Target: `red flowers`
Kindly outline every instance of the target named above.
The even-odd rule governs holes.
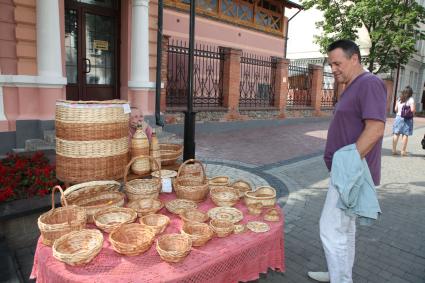
[[[0,202],[18,199],[29,198],[36,195],[43,196],[49,193],[51,188],[55,185],[60,183],[55,176],[55,167],[49,164],[49,161],[42,152],[38,152],[31,156],[20,156],[16,154],[8,154],[6,158],[0,161]]]

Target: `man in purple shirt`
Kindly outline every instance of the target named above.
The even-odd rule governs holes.
[[[346,85],[345,89],[336,106],[334,116],[329,127],[324,157],[326,165],[330,171],[334,153],[339,149],[347,145],[355,144],[361,158],[366,158],[373,180],[376,186],[380,184],[381,156],[381,150],[386,118],[386,89],[383,81],[374,75],[364,70],[360,61],[360,51],[357,45],[349,40],[339,40],[329,45],[328,50],[328,61],[336,81]],[[339,192],[330,184],[320,220],[320,235],[324,249],[329,272],[308,272],[309,277],[321,282],[348,283],[352,282],[352,269],[354,261],[356,220],[355,216],[347,216],[344,211],[337,207]]]

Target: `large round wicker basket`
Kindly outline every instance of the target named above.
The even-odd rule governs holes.
[[[111,244],[114,250],[119,253],[130,256],[135,256],[147,251],[151,246],[154,240],[155,233],[152,230],[141,225],[137,223],[133,223],[129,224],[124,224],[120,226],[112,232],[110,233],[109,238]]]
[[[192,243],[191,239],[186,235],[173,233],[171,234],[166,234],[161,236],[157,241],[156,249],[162,260],[174,263],[182,261],[191,251]]]
[[[196,202],[200,202],[204,201],[207,197],[209,192],[209,185],[206,176],[204,167],[200,161],[193,159],[189,159],[182,164],[179,169],[177,175],[176,179],[174,181],[174,188],[177,198],[191,200]],[[187,175],[181,176],[181,172],[185,170],[183,169],[190,163],[199,164],[202,169],[202,174],[200,177],[191,175]]]
[[[93,217],[96,212],[109,207],[122,207],[124,204],[125,195],[119,191],[120,183],[110,180],[112,181],[92,181],[74,185],[65,190],[62,202],[66,199],[69,204],[73,204],[85,208],[87,216],[87,223],[94,223]]]
[[[127,101],[114,100],[110,101],[56,101],[56,108],[55,126],[56,132],[56,177],[64,182],[77,183],[95,180],[99,180],[118,179],[123,177],[125,165],[127,164],[129,147],[128,125],[129,121],[129,107]]]
[[[154,199],[158,198],[162,186],[161,175],[161,171],[158,171],[158,177],[147,178],[141,179],[135,179],[128,182],[128,174],[129,170],[134,162],[141,159],[147,159],[154,163],[158,165],[157,161],[153,158],[149,156],[140,156],[133,158],[125,168],[124,185],[124,189],[125,193],[130,201],[141,199],[151,198]]]
[[[73,231],[77,231],[85,228],[86,222],[86,214],[85,209],[74,205],[69,205],[64,199],[64,207],[59,208],[55,208],[54,192],[58,189],[63,197],[63,191],[60,186],[55,186],[52,190],[52,209],[47,212],[43,213],[38,219],[38,226],[41,233],[42,243],[49,246],[53,245],[54,241],[64,235],[68,233]]]
[[[54,242],[52,249],[53,249],[53,256],[57,259],[70,265],[79,265],[84,264],[89,262],[99,253],[102,248],[103,244],[103,235],[99,230],[95,229],[83,229],[83,230],[71,232],[62,236]]]

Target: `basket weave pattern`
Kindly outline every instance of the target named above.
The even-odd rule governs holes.
[[[125,166],[128,156],[128,128],[129,114],[124,112],[124,106],[128,102],[115,100],[113,101],[58,101],[56,104],[56,115],[55,119],[56,129],[56,151],[57,157],[56,162],[57,166],[56,170],[57,178],[65,182],[78,183],[93,180],[117,179],[123,176]]]
[[[173,233],[174,234],[167,234],[163,235],[158,239],[156,247],[158,253],[163,260],[167,262],[174,262],[174,263],[182,261],[191,251],[192,243],[191,239],[185,235]]]
[[[200,222],[198,223],[206,222],[209,218],[208,214],[196,209],[185,209],[180,215],[181,219],[182,219],[186,222]]]
[[[134,222],[137,217],[137,213],[133,210],[129,208],[115,207],[111,207],[99,211],[95,213],[94,217],[94,221],[97,227],[108,233],[109,233],[123,224],[130,223]]]
[[[162,166],[167,165],[171,165],[176,163],[177,159],[181,157],[183,150],[183,146],[179,144],[159,144],[160,150],[161,164]]]
[[[151,246],[153,242],[155,234],[151,229],[148,229],[139,224],[135,223],[129,224],[124,224],[120,226],[112,232],[110,233],[109,238],[111,244],[114,250],[119,253],[130,256],[135,256],[147,251]]]
[[[141,217],[139,220],[140,224],[145,227],[149,228],[157,235],[163,232],[170,222],[170,221],[169,217],[161,214],[151,214]]]
[[[185,223],[181,231],[182,234],[186,235],[191,239],[193,247],[194,246],[202,246],[204,245],[213,237],[214,233],[213,231],[208,224],[202,223],[190,222],[186,222],[188,223]]]
[[[233,233],[234,229],[234,224],[230,221],[224,220],[212,219],[210,222],[210,226],[215,233],[218,237],[225,237]]]
[[[276,191],[274,188],[267,186],[260,186],[262,187],[258,187],[255,191],[249,192],[250,191],[245,192],[245,198],[244,196],[245,204],[248,206],[257,203],[261,203],[263,207],[273,207],[276,203]]]
[[[60,186],[55,186],[52,191],[52,209],[49,211],[42,214],[38,219],[38,226],[41,233],[42,239],[42,243],[49,246],[53,245],[54,241],[64,235],[70,232],[75,231],[81,230],[85,227],[86,223],[86,214],[85,209],[74,205],[68,205],[65,199],[64,207],[59,208],[55,208],[54,192],[58,189],[63,197],[63,191]]]
[[[102,248],[103,244],[103,237],[102,233],[98,230],[94,229],[84,229],[79,231],[74,231],[70,233],[64,235],[55,241],[53,245],[53,256],[57,259],[70,265],[79,265],[84,264],[89,262],[99,253]]]
[[[135,199],[137,200],[130,201],[126,206],[130,208],[137,212],[137,215],[140,217],[147,215],[156,213],[157,212],[164,207],[164,205],[160,200],[154,199]]]
[[[213,186],[210,191],[210,195],[213,202],[218,206],[224,206],[229,207],[233,206],[238,202],[239,198],[239,192],[234,189],[235,188],[224,186]]]
[[[206,176],[204,167],[200,161],[192,159],[189,159],[183,163],[180,167],[178,171],[177,176],[174,182],[174,189],[176,193],[177,198],[186,199],[191,200],[197,202],[202,202],[207,198],[209,190],[209,185]],[[192,162],[199,165],[202,171],[202,176],[198,177],[190,175],[181,176],[182,172],[189,162]]]

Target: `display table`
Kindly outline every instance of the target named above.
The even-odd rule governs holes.
[[[36,278],[38,282],[174,282],[233,282],[253,280],[257,279],[260,273],[266,273],[268,268],[284,271],[284,244],[283,233],[284,219],[283,214],[279,222],[267,222],[270,226],[270,231],[263,233],[255,233],[248,230],[241,234],[233,234],[224,238],[215,237],[202,247],[193,247],[190,254],[180,263],[168,263],[161,260],[155,248],[156,243],[146,252],[137,256],[124,256],[115,252],[108,240],[108,234],[104,233],[104,242],[103,249],[90,263],[80,266],[69,266],[53,258],[51,247],[44,246],[39,239],[34,257],[34,261],[31,278]],[[169,213],[164,207],[159,213],[169,216],[171,221],[164,233],[180,232],[183,222],[178,216]],[[253,216],[248,214],[246,206],[240,201],[235,207],[243,212],[244,218],[241,223],[256,220],[263,221],[261,216]],[[198,209],[206,212],[215,206],[210,199],[198,205]],[[165,202],[175,198],[175,194],[161,194],[160,199]]]

